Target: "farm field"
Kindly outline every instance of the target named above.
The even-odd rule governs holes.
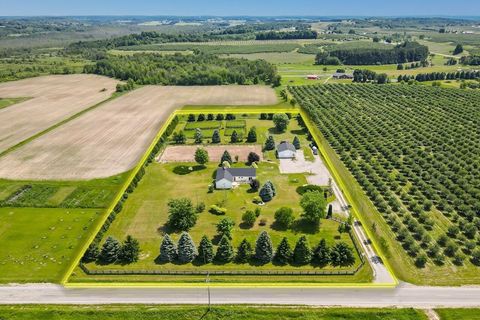
[[[12,98],[27,97],[32,99],[20,102],[13,107],[0,109],[0,121],[2,125],[0,129],[0,152],[1,152],[75,114],[108,98],[115,92],[115,87],[118,81],[109,78],[92,75],[64,75],[60,76],[47,76],[4,83],[0,83],[0,98]]]
[[[86,264],[90,270],[248,270],[324,270],[328,271],[351,270],[361,263],[357,253],[355,265],[350,267],[333,267],[313,268],[309,265],[299,267],[281,266],[271,263],[261,266],[254,264],[239,264],[235,263],[198,265],[194,263],[182,264],[162,264],[156,263],[163,234],[168,232],[176,242],[180,234],[174,232],[165,226],[168,215],[167,203],[169,199],[184,197],[191,199],[195,205],[201,202],[205,202],[206,210],[199,215],[198,223],[189,232],[193,240],[198,244],[202,236],[207,235],[217,245],[215,225],[224,217],[207,212],[210,205],[221,203],[227,210],[227,216],[233,219],[236,224],[232,233],[233,240],[232,244],[236,248],[244,238],[253,244],[259,233],[265,229],[270,235],[275,248],[283,236],[287,236],[292,246],[300,236],[305,234],[313,247],[323,237],[330,246],[341,240],[353,247],[352,241],[347,233],[338,233],[338,222],[322,219],[319,233],[306,226],[299,225],[291,230],[281,230],[273,224],[275,210],[283,206],[291,207],[294,211],[295,217],[299,217],[301,210],[299,205],[300,195],[295,191],[297,187],[306,184],[305,174],[280,175],[278,169],[278,165],[274,163],[259,163],[258,176],[260,181],[272,180],[277,189],[277,195],[274,200],[261,207],[261,213],[253,227],[245,227],[241,222],[241,216],[247,210],[254,210],[257,206],[251,202],[255,194],[249,193],[249,185],[243,185],[233,190],[208,192],[208,185],[212,183],[212,176],[218,167],[215,162],[202,169],[192,163],[180,163],[160,164],[154,163],[147,167],[146,174],[135,191],[131,195],[105,235],[123,239],[129,234],[139,240],[142,251],[138,262],[123,266],[118,264],[106,265]],[[364,273],[360,279],[349,276],[343,278],[343,282],[354,281],[364,282],[370,279],[369,273]],[[84,276],[77,271],[72,279],[74,282],[96,278],[96,276]],[[304,277],[304,281],[331,281],[330,276],[326,278],[321,276],[313,278]],[[263,277],[262,281],[278,281],[278,278]],[[191,173],[187,167],[195,168]],[[227,281],[238,281],[238,277]],[[242,163],[234,166],[243,167]],[[259,224],[263,220],[264,226]],[[167,282],[169,277],[164,277]],[[177,277],[172,278],[177,281]]]
[[[37,282],[58,282],[85,240],[87,235],[100,212],[92,209],[16,208],[0,208],[0,243],[2,243],[2,250],[0,250],[0,283]]]
[[[417,86],[326,85],[320,86],[290,87],[291,92],[316,122],[320,132],[328,142],[323,145],[345,184],[350,186],[350,192],[361,213],[370,225],[385,254],[389,258],[397,276],[403,280],[415,283],[442,285],[478,284],[479,268],[475,256],[478,252],[479,227],[478,212],[479,195],[478,168],[479,141],[478,129],[479,115],[476,105],[480,97],[478,92]]]
[[[426,316],[421,310],[409,309],[369,309],[347,308],[312,308],[301,306],[288,307],[258,306],[251,306],[247,305],[241,306],[213,306],[209,312],[205,306],[192,306],[141,305],[116,305],[90,306],[64,306],[54,305],[46,306],[42,305],[30,306],[7,306],[0,306],[0,317],[13,320],[27,320],[34,319],[38,320],[58,318],[65,320],[81,320],[114,319],[132,320],[141,318],[147,320],[160,318],[164,320],[209,319],[221,319],[242,320],[253,319],[257,320],[276,319],[280,320],[299,319],[310,319],[333,320],[341,319],[370,320],[427,320]]]
[[[133,167],[162,125],[174,110],[184,105],[204,104],[235,105],[271,105],[277,103],[277,97],[273,90],[265,86],[222,86],[190,87],[146,86],[107,103],[71,121],[0,158],[0,177],[15,180],[21,179],[34,180],[85,180],[112,176],[127,171]],[[13,165],[17,170],[9,170]]]

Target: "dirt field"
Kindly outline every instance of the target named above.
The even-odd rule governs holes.
[[[202,147],[208,151],[210,161],[215,162],[219,162],[225,150],[229,152],[234,160],[236,155],[239,157],[239,161],[247,161],[248,153],[253,152],[258,154],[262,161],[262,147],[259,145],[221,145],[217,146],[206,146]],[[160,157],[159,162],[194,162],[194,155],[198,146],[168,146]]]
[[[249,105],[274,104],[278,101],[273,90],[268,87],[260,86],[172,87],[146,86],[105,104],[60,127],[8,154],[0,159],[0,177],[9,179],[62,180],[89,179],[111,176],[128,170],[135,165],[164,122],[175,109],[184,105]]]
[[[105,77],[90,75],[58,75],[33,78],[0,84],[0,97],[4,98],[25,97],[33,98],[0,110],[0,153],[12,146],[85,109],[111,96],[114,91],[118,81]],[[101,91],[104,87],[106,91]]]

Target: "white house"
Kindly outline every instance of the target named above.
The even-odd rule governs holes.
[[[230,189],[236,184],[249,183],[256,178],[256,168],[218,168],[216,172],[215,185],[216,189]]]
[[[279,159],[292,159],[296,157],[296,149],[294,145],[288,142],[284,141],[282,141],[277,147],[277,155]]]

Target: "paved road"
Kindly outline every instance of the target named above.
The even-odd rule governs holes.
[[[394,306],[403,307],[429,308],[442,307],[480,307],[480,287],[417,287],[409,285],[401,285],[393,289],[349,288],[336,289],[332,288],[211,288],[211,304],[290,304],[320,306],[382,307]],[[0,287],[0,304],[96,304],[119,303],[178,304],[208,304],[207,288],[127,288],[67,289],[57,285],[27,285],[11,287],[7,286]]]

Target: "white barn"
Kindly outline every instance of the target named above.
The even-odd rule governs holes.
[[[294,145],[288,142],[284,141],[282,141],[277,147],[277,157],[280,159],[292,159],[296,157],[296,149]]]

